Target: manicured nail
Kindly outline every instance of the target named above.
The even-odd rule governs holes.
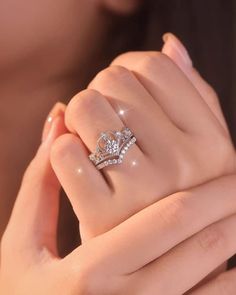
[[[64,113],[65,108],[64,104],[60,103],[56,103],[50,112],[45,122],[42,134],[42,142],[46,141],[49,136],[50,138],[50,132],[52,129],[54,120],[59,116],[62,116]]]
[[[173,50],[176,50],[182,60],[182,62],[186,65],[190,67],[192,67],[192,61],[189,54],[187,50],[183,44],[174,34],[170,33],[167,33],[163,35],[163,40],[166,46],[167,44],[172,47]]]

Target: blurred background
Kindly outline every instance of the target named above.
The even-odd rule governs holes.
[[[40,142],[42,126],[48,112],[56,101],[68,102],[74,94],[86,87],[86,86],[98,71],[106,67],[117,55],[126,51],[136,50],[160,50],[162,46],[162,35],[167,32],[171,32],[175,34],[181,39],[188,49],[195,65],[202,75],[215,89],[219,96],[234,142],[236,142],[236,105],[235,101],[236,89],[236,0],[158,0],[152,1],[130,0],[125,1],[107,0],[101,1],[97,0],[58,0],[54,4],[52,0],[34,1],[33,5],[29,0],[16,1],[0,0],[0,7],[0,159],[0,233],[3,232],[9,218],[19,187],[24,170],[33,156]],[[79,243],[78,225],[66,197],[62,193],[59,232],[60,253],[64,255]]]

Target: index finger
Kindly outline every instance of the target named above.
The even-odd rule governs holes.
[[[236,176],[233,175],[209,182],[203,185],[184,192],[180,192],[170,196],[148,207],[108,232],[90,241],[89,244],[79,247],[76,252],[80,255],[85,251],[99,249],[99,261],[104,269],[108,269],[115,274],[128,274],[136,271],[161,256],[175,246],[206,227],[215,222],[233,214],[236,209],[236,200],[235,196],[236,192]],[[94,261],[94,256],[90,258]]]

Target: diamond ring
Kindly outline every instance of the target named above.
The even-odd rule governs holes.
[[[105,167],[110,165],[121,164],[123,160],[124,156],[130,147],[136,142],[136,138],[130,129],[125,127],[120,131],[110,131],[102,132],[98,140],[95,152],[89,155],[89,158],[99,170]]]

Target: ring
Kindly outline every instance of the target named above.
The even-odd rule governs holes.
[[[89,158],[99,170],[105,167],[110,165],[121,164],[123,161],[124,156],[130,147],[136,142],[136,138],[130,129],[125,127],[120,131],[110,131],[102,132],[97,142],[96,148],[95,152],[90,154]]]

